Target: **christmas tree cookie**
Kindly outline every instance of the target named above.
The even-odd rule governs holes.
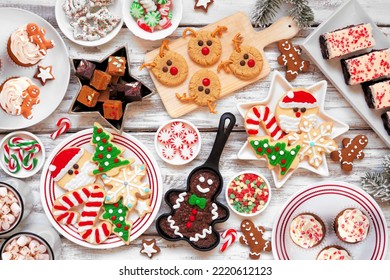
[[[115,146],[112,142],[113,136],[108,132],[98,123],[94,123],[92,139],[91,140],[91,144],[97,147],[94,154],[93,153],[92,161],[98,163],[98,168],[92,171],[94,175],[103,174],[110,175],[116,175],[119,171],[119,167],[124,167],[132,163],[130,161],[119,156],[124,152],[119,147]]]
[[[287,147],[288,140],[285,138],[276,141],[272,141],[269,136],[265,137],[248,137],[248,142],[258,158],[266,158],[267,160],[269,169],[273,169],[276,168],[279,179],[283,178],[289,171],[294,169],[298,166],[299,162],[299,158],[297,156],[301,147],[299,144],[293,146]]]

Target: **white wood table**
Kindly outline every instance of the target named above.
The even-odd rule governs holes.
[[[221,158],[220,169],[226,183],[235,173],[245,170],[253,170],[264,174],[271,183],[271,175],[263,162],[237,160],[237,153],[246,139],[243,121],[236,108],[236,103],[260,100],[266,97],[270,83],[270,76],[218,101],[218,115],[209,114],[206,108],[201,108],[183,117],[192,122],[199,128],[203,139],[201,152],[195,160],[188,165],[176,167],[164,163],[157,155],[154,148],[154,135],[159,126],[170,118],[166,112],[158,94],[144,100],[135,110],[131,110],[127,113],[124,131],[140,140],[151,150],[160,167],[163,179],[164,192],[171,188],[184,188],[188,173],[195,167],[203,163],[211,150],[220,116],[224,112],[231,112],[236,115],[237,124],[229,139]],[[346,176],[340,169],[339,164],[329,161],[330,177],[324,178],[304,170],[297,170],[281,190],[273,188],[272,200],[266,211],[254,218],[255,224],[264,225],[269,232],[272,228],[274,220],[281,207],[289,197],[306,185],[325,180],[340,180],[360,186],[360,178],[368,170],[382,170],[381,158],[389,153],[389,149],[360,116],[329,82],[325,106],[328,113],[343,119],[351,128],[344,136],[353,137],[358,134],[367,134],[370,143],[365,150],[366,159],[357,162],[352,172]],[[102,47],[84,48],[69,41],[59,30],[55,19],[54,10],[55,0],[0,0],[0,6],[17,7],[32,11],[46,19],[59,31],[65,42],[71,56],[89,58],[103,57],[125,41],[131,50],[131,72],[150,87],[154,87],[148,72],[137,70],[143,62],[145,53],[160,46],[161,41],[145,41],[137,38],[124,26],[116,38]],[[50,117],[35,126],[25,129],[38,135],[44,143],[48,155],[62,139],[75,132],[91,127],[95,119],[83,116],[71,115],[67,113],[74,95],[78,92],[78,84],[73,74],[66,95],[62,103]],[[207,253],[194,251],[186,242],[168,242],[158,236],[153,223],[142,237],[156,238],[162,251],[152,259],[248,259],[248,248],[236,243],[223,254],[217,249]],[[250,12],[256,0],[215,0],[207,14],[193,10],[193,0],[184,0],[184,15],[180,26],[170,38],[178,38],[186,27],[198,28],[221,19],[238,11]],[[141,237],[128,246],[105,250],[94,250],[81,247],[62,237],[62,254],[59,259],[140,259]],[[299,44],[320,23],[328,18],[339,5],[343,4],[346,0],[309,0],[310,4],[315,14],[315,22],[312,27],[301,31],[293,40],[294,44]],[[390,7],[390,0],[377,0],[359,1],[385,34],[389,37],[390,29],[390,18],[388,14]],[[32,177],[25,180],[32,189],[35,198],[33,213],[29,218],[32,222],[45,216],[39,196],[40,172]],[[326,78],[313,63],[309,72],[299,75],[292,85],[306,87]],[[56,129],[55,123],[58,119],[65,116],[72,120],[72,128],[68,134],[63,135],[54,141],[48,136]],[[278,52],[275,43],[264,50],[272,69],[276,69],[284,73],[285,69],[278,65],[277,60]],[[217,226],[219,232],[232,227],[239,231],[241,218],[232,213],[228,221]],[[379,203],[383,211],[390,226],[390,203]],[[160,213],[168,212],[168,208],[163,201]],[[264,253],[262,259],[272,259],[272,254]],[[3,179],[7,175],[1,171],[0,175]],[[226,203],[222,194],[219,200]],[[386,259],[390,259],[389,248]],[[0,139],[5,135],[1,133]],[[340,137],[337,142],[342,142]]]

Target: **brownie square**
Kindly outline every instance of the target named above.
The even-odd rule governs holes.
[[[388,111],[384,113],[381,116],[381,117],[383,121],[384,127],[389,135],[390,135],[390,111]]]
[[[135,101],[140,101],[142,100],[142,96],[141,89],[142,86],[140,82],[131,82],[133,83],[129,83],[125,84],[125,90],[124,99],[126,103],[129,103]]]
[[[92,88],[88,86],[84,85],[81,89],[77,98],[77,102],[78,101],[82,104],[88,107],[94,107],[96,104],[98,100],[99,96],[99,92],[96,91]]]
[[[84,80],[91,80],[91,79],[97,65],[89,61],[82,59],[79,64],[76,70],[76,76]]]
[[[95,89],[100,90],[106,90],[111,81],[111,75],[103,71],[97,70],[95,70],[93,74],[92,78],[90,82],[90,86],[91,84]]]

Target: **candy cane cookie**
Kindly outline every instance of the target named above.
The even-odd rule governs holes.
[[[268,106],[258,105],[251,108],[247,113],[245,117],[245,121],[244,125],[248,135],[251,136],[258,136],[260,127],[262,127],[267,134],[273,138],[273,140],[278,140],[282,138],[287,135],[283,131],[279,126],[274,115]]]

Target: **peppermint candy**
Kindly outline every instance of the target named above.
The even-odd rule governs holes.
[[[224,240],[224,242],[221,247],[220,250],[222,252],[223,252],[235,242],[237,238],[237,231],[231,228],[232,229],[228,229],[221,234],[221,236]]]
[[[185,144],[186,145],[183,145],[181,149],[179,151],[180,156],[183,160],[187,160],[191,158],[192,158],[193,154],[193,150],[190,146]]]
[[[172,130],[174,134],[178,134],[179,135],[183,133],[185,129],[185,124],[181,122],[173,122],[171,126],[171,130]]]
[[[165,158],[169,160],[174,158],[172,157],[174,157],[176,153],[176,149],[172,146],[174,145],[167,145],[162,148],[162,154],[164,157]]]
[[[184,142],[187,144],[192,145],[198,142],[198,137],[197,133],[193,130],[186,130],[183,134]]]
[[[137,21],[137,25],[142,29],[147,32],[153,32],[156,30],[163,30],[169,28],[172,24],[172,0],[134,0],[130,7],[130,13],[133,18]]]
[[[172,137],[172,133],[174,133],[170,130],[166,129],[162,129],[159,133],[158,135],[158,139],[160,143],[166,144],[170,141]]]
[[[159,22],[161,19],[161,14],[157,11],[152,11],[147,13],[144,18],[145,22],[149,27],[153,27],[157,26]]]
[[[182,135],[178,134],[174,134],[172,137],[170,142],[174,148],[179,150],[180,149],[182,148],[184,143],[184,139]]]
[[[145,15],[145,11],[141,4],[135,1],[134,1],[131,6],[130,9],[130,13],[135,19],[139,19],[143,17]]]

